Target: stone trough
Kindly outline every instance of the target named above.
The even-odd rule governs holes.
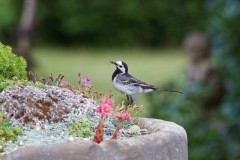
[[[180,126],[172,122],[155,119],[143,118],[138,118],[138,124],[141,128],[145,128],[152,132],[151,134],[134,137],[122,140],[106,140],[99,144],[94,143],[90,141],[79,141],[57,144],[37,145],[21,148],[10,153],[4,157],[4,160],[187,160],[188,158],[187,136],[185,130]]]

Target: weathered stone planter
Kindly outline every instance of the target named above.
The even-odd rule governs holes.
[[[63,144],[39,145],[28,147],[22,148],[12,152],[7,155],[4,159],[7,160],[187,160],[188,158],[187,140],[187,136],[185,130],[180,126],[174,123],[161,120],[144,118],[139,118],[138,122],[140,127],[149,129],[152,133],[148,135],[139,136],[123,140],[106,140],[99,144],[96,144],[90,141],[85,141],[71,142]]]

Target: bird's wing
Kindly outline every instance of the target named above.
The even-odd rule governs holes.
[[[156,89],[155,87],[144,82],[137,79],[129,74],[122,74],[118,77],[119,83],[120,83],[124,85],[140,86],[140,87],[148,89]]]

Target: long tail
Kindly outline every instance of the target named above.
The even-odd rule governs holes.
[[[184,93],[180,91],[172,90],[162,89],[156,88],[156,90],[161,91],[169,92],[173,92],[181,94],[182,94]]]

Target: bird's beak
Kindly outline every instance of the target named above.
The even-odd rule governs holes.
[[[115,65],[117,65],[117,63],[113,61],[111,61],[109,62]]]

